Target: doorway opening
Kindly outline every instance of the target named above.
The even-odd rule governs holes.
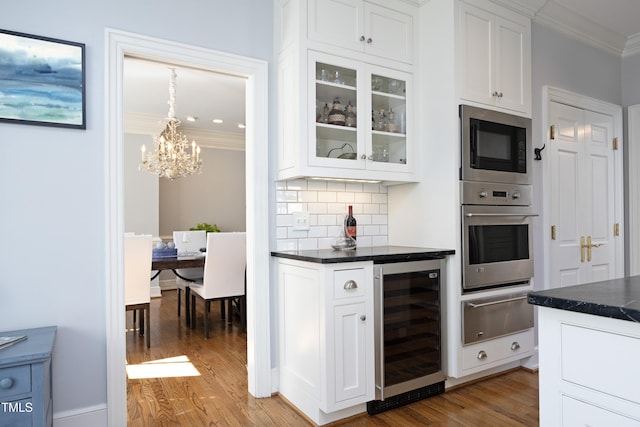
[[[123,151],[124,147],[123,104],[123,65],[125,56],[131,56],[234,75],[246,78],[246,187],[247,275],[247,367],[249,392],[256,397],[269,397],[271,393],[271,367],[270,304],[257,304],[257,301],[270,301],[270,286],[257,286],[258,278],[269,278],[269,234],[268,175],[268,145],[258,142],[268,135],[267,117],[263,112],[268,110],[268,63],[254,59],[109,29],[106,34],[108,49],[106,69],[106,91],[107,105],[105,134],[106,138],[105,167],[106,204],[105,215],[106,245],[105,249],[107,370],[108,425],[126,425],[126,377],[124,361],[126,355],[123,271],[124,196]]]

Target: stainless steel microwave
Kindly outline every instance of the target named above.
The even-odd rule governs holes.
[[[460,105],[459,110],[461,130],[461,156],[460,179],[466,181],[472,181],[521,184],[531,184],[531,120],[528,118],[466,105]]]

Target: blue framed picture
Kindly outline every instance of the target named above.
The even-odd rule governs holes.
[[[36,125],[86,129],[85,74],[85,44],[78,43],[4,30],[0,29],[0,122],[5,122]]]

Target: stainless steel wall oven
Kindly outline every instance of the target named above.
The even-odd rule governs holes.
[[[445,353],[446,345],[445,322],[443,309],[445,288],[443,261],[438,259],[374,265],[374,274],[376,358],[376,400],[368,403],[367,408],[369,414],[373,414],[444,392],[444,381],[446,377],[446,360]]]
[[[473,182],[462,181],[461,191],[463,203],[461,207],[462,227],[462,274],[463,292],[506,286],[527,285],[533,275],[533,217],[538,216],[531,210],[531,186],[527,185]]]

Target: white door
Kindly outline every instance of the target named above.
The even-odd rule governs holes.
[[[557,103],[551,101],[549,109],[549,122],[553,127],[548,139],[551,202],[550,207],[550,222],[552,226],[550,250],[550,287],[560,287],[616,278],[614,230],[615,217],[614,213],[615,197],[614,179],[615,173],[613,143],[614,122],[612,116]]]

